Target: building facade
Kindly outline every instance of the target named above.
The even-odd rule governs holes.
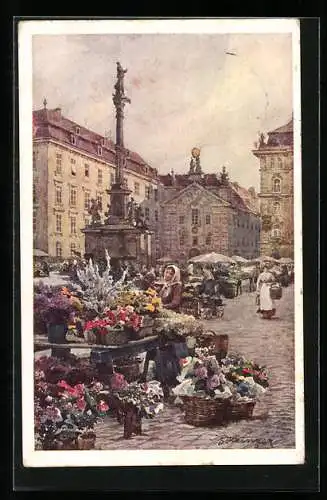
[[[115,180],[115,146],[112,141],[81,126],[63,116],[60,109],[49,109],[45,108],[33,112],[33,230],[34,246],[48,253],[50,257],[68,258],[76,255],[76,252],[84,255],[84,236],[81,231],[90,221],[89,209],[92,199],[96,199],[99,203],[103,220],[108,209],[110,198],[107,191]],[[147,209],[151,208],[151,228],[154,232],[151,252],[155,253],[158,246],[158,232],[155,220],[159,213],[158,180],[157,170],[148,165],[137,153],[128,152],[126,168],[126,184],[131,191],[131,195],[137,203],[146,205]]]
[[[267,141],[262,133],[260,139],[253,153],[260,161],[260,212],[262,220],[261,242],[260,245],[262,255],[266,255],[280,257],[289,257],[293,258],[294,252],[294,225],[293,202],[294,198],[293,193],[293,119],[286,124],[268,133]]]
[[[226,255],[239,255],[249,259],[257,257],[260,252],[260,220],[256,195],[230,182],[225,167],[220,175],[212,174],[203,174],[198,160],[197,170],[191,163],[190,170],[187,175],[177,175],[173,173],[160,177],[163,188],[165,202],[162,203],[162,253],[176,259],[185,260],[198,254],[216,252]],[[247,194],[248,200],[244,195],[243,191]]]

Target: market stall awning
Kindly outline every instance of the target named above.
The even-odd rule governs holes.
[[[248,263],[249,261],[245,258],[241,256],[235,255],[233,255],[232,258],[235,262],[240,263]]]
[[[270,256],[261,256],[257,258],[252,260],[252,262],[259,262],[257,263],[270,262],[274,263],[278,262],[278,260]]]
[[[36,257],[47,257],[48,255],[47,253],[42,250],[35,248],[33,250],[33,256]]]
[[[230,257],[220,254],[213,252],[209,253],[196,256],[189,260],[191,261],[189,262],[198,263],[216,264],[219,263],[235,263],[235,261]]]
[[[289,264],[293,263],[293,259],[292,259],[288,257],[283,257],[281,258],[277,261],[281,264]]]
[[[171,263],[175,262],[175,259],[174,259],[169,256],[164,256],[158,259],[157,260],[158,263]]]

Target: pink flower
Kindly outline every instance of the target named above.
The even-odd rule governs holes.
[[[81,397],[76,401],[76,405],[79,410],[84,411],[86,407],[86,402],[84,398],[82,397]]]
[[[114,373],[111,378],[111,388],[117,390],[125,388],[128,384],[123,375],[118,373]]]
[[[109,410],[109,406],[107,405],[105,401],[101,400],[97,405],[97,410],[102,413],[107,412]]]

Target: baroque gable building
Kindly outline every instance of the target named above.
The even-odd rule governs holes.
[[[253,153],[260,161],[260,210],[262,221],[261,241],[260,246],[262,255],[268,255],[277,257],[293,257],[294,251],[293,244],[294,246],[293,228],[294,224],[293,203],[293,117],[287,124],[276,129],[268,133],[268,138],[261,134],[260,139]]]
[[[227,255],[240,255],[246,258],[256,258],[259,254],[260,228],[260,220],[258,212],[257,197],[254,191],[249,191],[231,182],[224,166],[220,174],[203,174],[200,162],[200,152],[194,147],[189,172],[185,174],[172,174],[158,176],[163,186],[164,200],[161,205],[162,229],[161,237],[162,245],[162,253],[176,259],[184,260],[196,255],[213,251]]]

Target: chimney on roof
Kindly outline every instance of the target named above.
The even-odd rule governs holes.
[[[173,185],[175,182],[175,174],[173,168],[171,170],[171,176]]]

